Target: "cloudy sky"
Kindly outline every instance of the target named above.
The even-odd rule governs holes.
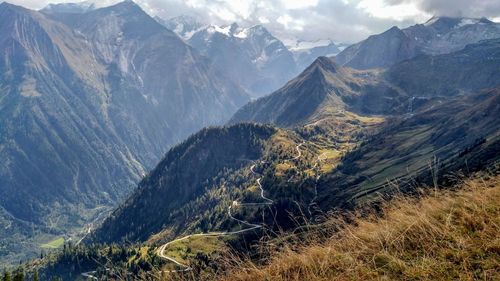
[[[352,43],[363,39],[371,34],[379,33],[395,25],[402,27],[424,22],[434,15],[443,16],[487,17],[500,23],[500,0],[134,0],[139,4],[149,13],[167,18],[185,14],[197,17],[202,22],[218,24],[228,24],[232,22],[237,22],[243,26],[262,24],[272,31],[275,35],[282,39],[296,38],[305,40],[330,39],[336,41]],[[76,1],[46,0],[10,0],[9,2],[34,9],[39,9],[49,3],[74,2]],[[97,0],[96,3],[113,2],[120,2],[117,0]]]

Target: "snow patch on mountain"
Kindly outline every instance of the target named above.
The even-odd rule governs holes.
[[[465,18],[460,21],[460,22],[457,26],[457,27],[461,27],[463,26],[476,24],[480,23],[480,20],[478,19]]]
[[[334,44],[333,40],[327,39],[320,39],[322,40],[310,41],[304,41],[300,40],[295,42],[295,45],[291,46],[289,46],[289,49],[293,52],[307,51],[308,50],[319,47],[325,47]]]
[[[248,37],[249,29],[242,29],[242,30],[235,34],[234,33],[234,37],[241,38],[239,39],[244,39]]]

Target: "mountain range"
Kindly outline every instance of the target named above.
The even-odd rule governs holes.
[[[267,29],[259,25],[248,28],[242,28],[235,24],[227,26],[221,26],[211,25],[193,34],[187,42],[196,49],[206,56],[213,59],[218,67],[226,70],[234,81],[237,81],[255,97],[263,96],[271,92],[285,83],[297,73],[296,66],[293,55],[285,46],[285,45],[271,34]]]
[[[424,24],[419,24],[406,28],[402,29],[394,27],[381,34],[373,35],[362,41],[347,48],[335,57],[338,64],[358,69],[383,68],[405,60],[413,58],[421,54],[441,54],[448,53],[462,49],[469,44],[476,43],[482,40],[498,38],[500,35],[500,24],[491,21],[485,18],[476,19],[470,18],[434,17]]]
[[[133,2],[127,1],[113,6],[75,14],[51,10],[38,12],[7,3],[0,4],[0,50],[2,54],[0,61],[0,152],[2,162],[0,166],[0,204],[4,220],[21,229],[28,237],[47,237],[48,233],[60,235],[97,215],[95,207],[108,208],[121,200],[136,184],[143,175],[156,164],[169,147],[202,127],[223,123],[250,98],[238,84],[220,74],[210,61],[180,39],[177,35],[160,25]],[[1,241],[2,252],[20,253],[19,244],[10,241],[7,228],[6,238]]]
[[[286,47],[283,42],[274,36],[262,24],[246,28],[240,27],[235,23],[224,26],[204,24],[189,16],[180,16],[165,20],[160,18],[156,19],[169,29],[174,31],[189,44],[206,56],[213,59],[220,68],[226,70],[233,79],[239,83],[256,98],[269,94],[283,85],[312,63],[319,56],[335,55],[341,51],[331,40],[322,40],[314,42],[299,41],[293,46]]]

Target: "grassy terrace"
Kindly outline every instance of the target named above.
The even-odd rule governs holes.
[[[57,249],[61,247],[64,244],[65,240],[63,237],[59,237],[61,238],[57,238],[45,244],[40,245],[41,248],[46,249]]]

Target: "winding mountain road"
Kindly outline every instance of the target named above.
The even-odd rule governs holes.
[[[165,251],[167,247],[178,242],[197,237],[218,237],[242,234],[251,231],[266,227],[261,224],[257,224],[235,218],[232,214],[233,207],[258,206],[269,206],[274,204],[274,201],[265,196],[265,191],[261,183],[262,177],[258,177],[257,183],[261,191],[259,196],[266,202],[246,203],[241,203],[237,201],[233,201],[232,205],[228,207],[228,214],[229,218],[239,223],[249,227],[249,228],[236,231],[224,232],[215,232],[195,234],[189,235],[169,242],[159,247],[156,254],[161,258],[173,263],[182,269],[162,271],[164,273],[188,272],[194,270],[188,265],[180,262],[174,258],[166,255]],[[295,147],[298,155],[295,157],[284,161],[291,161],[298,160],[302,155],[300,148],[306,143],[303,142]],[[254,175],[260,175],[255,171],[256,163],[249,168]],[[265,164],[265,162],[261,160],[260,164]]]

